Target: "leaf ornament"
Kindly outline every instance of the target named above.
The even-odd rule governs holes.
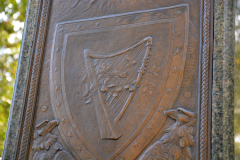
[[[138,62],[136,60],[132,60],[129,56],[126,56],[126,58],[127,62],[126,67],[131,67],[129,66],[134,65]]]
[[[159,76],[158,72],[162,70],[161,69],[159,66],[158,68],[156,64],[154,64],[151,69],[150,72],[147,72],[153,75],[152,76],[156,78],[157,77]]]
[[[143,93],[149,93],[147,94],[152,95],[153,91],[152,93],[151,89],[156,87],[157,86],[153,83],[146,80],[145,83],[142,84],[142,89]]]

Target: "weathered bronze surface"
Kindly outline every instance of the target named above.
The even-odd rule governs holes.
[[[43,0],[40,10],[38,31],[28,95],[19,144],[18,159],[101,159],[123,159],[127,160],[140,159],[180,159],[184,160],[191,159],[205,159],[207,155],[207,119],[208,95],[203,92],[208,91],[208,82],[209,58],[209,24],[210,16],[206,15],[211,10],[206,6],[211,4],[209,0],[202,6],[201,1],[193,0],[166,0],[162,1],[152,0],[76,0],[72,1],[58,0]],[[202,24],[203,8],[206,8]],[[31,125],[35,126],[31,132]]]

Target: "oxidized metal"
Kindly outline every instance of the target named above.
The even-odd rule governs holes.
[[[76,21],[65,22],[57,24],[52,49],[50,78],[52,106],[56,119],[64,119],[67,121],[60,123],[59,127],[61,135],[70,148],[74,148],[76,145],[85,147],[92,156],[98,159],[112,159],[118,156],[134,159],[156,134],[166,120],[166,116],[163,116],[164,110],[171,109],[173,106],[179,91],[183,76],[184,69],[187,50],[189,20],[188,9],[188,5],[181,5],[172,7],[123,14]],[[75,152],[75,154],[81,157],[81,152]],[[158,17],[159,13],[163,16]]]
[[[201,80],[199,63],[201,40],[201,14],[200,2],[192,0],[188,2],[180,0],[174,2],[170,0],[164,2],[149,0],[95,0],[87,1],[77,0],[69,2],[53,0],[51,7],[48,0],[43,0],[40,22],[33,66],[25,115],[18,159],[93,159],[188,159],[205,159],[207,154],[206,148],[207,118],[206,111],[207,95],[202,95],[208,91],[208,69],[209,61],[204,60],[209,58],[208,45],[209,33],[208,14],[210,10],[206,1],[204,22],[204,38],[203,87],[201,96],[199,90]],[[199,97],[202,97],[202,114],[199,113]],[[200,125],[202,121],[200,141],[204,144],[198,143]],[[32,137],[30,132],[33,120],[35,122]],[[202,149],[199,155],[199,145]]]

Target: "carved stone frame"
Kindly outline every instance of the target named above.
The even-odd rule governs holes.
[[[42,59],[45,40],[45,36],[47,31],[49,11],[51,7],[51,0],[29,0],[29,14],[31,11],[31,6],[37,8],[38,6],[38,12],[34,13],[38,18],[38,22],[32,31],[36,31],[35,37],[37,37],[33,44],[32,49],[32,58],[28,58],[33,60],[32,61],[29,68],[28,82],[25,91],[20,92],[26,92],[25,99],[22,104],[22,117],[17,120],[20,121],[18,131],[11,138],[12,132],[9,128],[15,119],[10,117],[10,123],[8,127],[8,133],[5,144],[5,149],[4,153],[3,158],[8,159],[27,159],[30,142],[34,119],[36,98],[38,93],[38,87],[39,79],[41,72],[41,64]],[[200,100],[201,106],[199,111],[200,117],[199,122],[199,156],[198,156],[200,160],[210,159],[210,143],[211,109],[211,84],[212,56],[212,43],[213,38],[212,34],[213,26],[213,1],[209,0],[203,0],[202,7],[202,43],[201,53],[200,57],[201,61],[200,66],[201,73],[200,88],[201,92]],[[11,116],[13,117],[13,111],[11,111]]]

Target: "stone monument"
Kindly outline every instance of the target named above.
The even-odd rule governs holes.
[[[216,139],[213,129],[215,121],[211,122],[212,112],[212,88],[216,87],[213,72],[218,70],[212,61],[213,49],[214,3],[209,0],[67,0],[30,0],[29,5],[24,36],[10,117],[3,158],[23,160],[25,159],[42,160],[52,159],[57,160],[82,160],[134,160],[167,159],[172,160],[210,159],[218,152],[211,140]],[[230,7],[228,15],[225,7],[225,18],[231,18]],[[231,1],[226,1],[224,5],[229,6],[233,5]],[[231,72],[227,78],[231,80]],[[230,110],[227,115],[232,115]],[[229,99],[229,105],[233,99]],[[229,136],[229,141],[233,137]]]

